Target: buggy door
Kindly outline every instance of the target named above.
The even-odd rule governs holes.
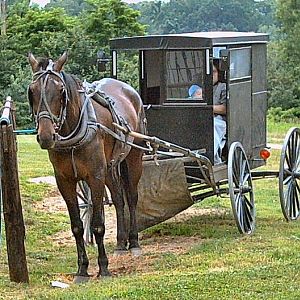
[[[251,152],[251,134],[252,118],[251,99],[252,87],[251,64],[251,46],[247,47],[242,47],[229,49],[230,57],[230,70],[228,78],[228,90],[229,99],[227,109],[228,121],[227,125],[228,129],[227,133],[228,135],[228,145],[230,146],[233,142],[237,141],[241,142],[248,156]]]

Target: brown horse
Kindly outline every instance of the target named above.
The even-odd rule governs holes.
[[[47,149],[53,167],[58,188],[66,203],[70,218],[72,231],[76,241],[78,257],[78,267],[77,276],[87,276],[88,263],[83,237],[83,226],[80,216],[76,191],[77,182],[81,180],[86,182],[90,188],[93,207],[91,226],[98,248],[99,276],[106,276],[110,274],[108,270],[108,261],[103,242],[105,232],[103,199],[105,184],[110,188],[117,215],[117,253],[127,250],[127,245],[130,250],[139,251],[138,234],[135,213],[138,197],[137,187],[142,171],[142,151],[129,146],[126,141],[136,142],[129,137],[125,137],[125,144],[110,133],[115,131],[112,123],[115,121],[108,107],[94,102],[84,90],[81,82],[73,76],[61,71],[67,59],[67,53],[65,53],[56,61],[46,58],[37,59],[30,53],[28,57],[33,73],[33,80],[28,89],[28,97],[37,128],[37,140],[42,149]],[[134,89],[125,83],[112,79],[103,79],[98,82],[98,86],[113,106],[115,114],[123,124],[134,131],[145,132],[145,123],[143,105],[140,97]],[[126,230],[124,214],[124,199],[127,200],[130,216],[129,230]]]

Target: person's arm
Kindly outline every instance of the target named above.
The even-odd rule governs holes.
[[[222,115],[226,115],[226,105],[222,104],[218,104],[220,105],[213,105],[213,113],[216,114]]]

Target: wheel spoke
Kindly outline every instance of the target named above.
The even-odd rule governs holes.
[[[237,187],[239,186],[238,178],[237,178],[235,173],[233,173],[233,182],[236,188]]]
[[[290,161],[290,156],[288,155],[288,151],[286,151],[285,156],[285,160],[287,165],[287,169],[292,170],[292,165]]]
[[[289,201],[290,199],[290,205],[291,209],[290,213],[290,217],[294,219],[295,217],[295,209],[294,194],[294,189],[292,184],[291,186],[290,197]]]
[[[242,185],[245,186],[248,181],[250,177],[250,173],[245,173],[244,179],[243,180]]]
[[[234,160],[233,165],[233,171],[232,169],[234,176],[235,183],[238,187],[239,183],[239,170],[237,156]]]
[[[247,228],[246,232],[247,231],[251,230],[251,224],[253,220],[250,211],[245,202],[244,203],[244,215],[247,227],[246,230]]]
[[[295,150],[295,170],[298,170],[300,162],[300,142],[298,134],[297,136],[297,140]]]
[[[292,209],[291,202],[291,193],[292,193],[291,191],[292,183],[290,183],[287,188],[288,189],[284,192],[284,196],[286,205],[286,210],[289,211]]]
[[[254,206],[251,202],[251,200],[250,202],[246,195],[244,195],[245,202],[252,211],[254,207]]]
[[[294,167],[294,169],[297,173],[299,171],[300,163],[300,155],[297,155]]]
[[[85,194],[84,186],[82,181],[80,181],[79,180],[78,185],[82,194]]]
[[[82,209],[81,218],[83,220],[84,220],[86,215],[87,215],[88,211],[88,209],[84,209],[83,211]]]
[[[240,184],[243,184],[244,176],[245,175],[246,163],[247,163],[246,160],[241,160],[240,169]]]
[[[242,203],[242,199],[240,198],[242,198],[240,195],[239,205],[239,209],[238,218],[242,229],[243,228],[244,230],[244,208]]]
[[[286,184],[286,188],[284,192],[284,196],[286,199],[289,198],[291,190],[293,183],[292,177],[288,184]]]
[[[294,200],[295,204],[296,216],[295,216],[297,219],[299,212],[300,207],[299,200],[299,196],[297,190],[300,188],[297,185],[296,181],[295,183],[294,188],[295,202]]]
[[[298,194],[300,193],[300,189],[299,184],[297,180],[295,180],[296,190],[297,188]]]
[[[293,143],[294,145],[293,140],[293,136],[292,136],[288,144],[288,154],[291,168],[292,170],[292,164],[294,160],[293,157]]]
[[[240,193],[237,193],[235,196],[234,200],[235,204],[235,208],[238,215],[239,214],[240,208]]]
[[[292,176],[287,176],[283,181],[283,185],[288,185],[292,179]]]
[[[239,181],[241,185],[242,179],[242,178],[244,171],[244,163],[245,161],[243,159],[243,155],[241,151],[238,153],[240,154],[239,159]]]
[[[80,193],[77,192],[77,196],[86,204],[88,204],[88,200]]]

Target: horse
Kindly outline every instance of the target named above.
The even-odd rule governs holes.
[[[129,136],[121,138],[121,134],[115,127],[116,118],[127,128],[142,133],[146,131],[145,116],[142,100],[139,95],[130,85],[112,78],[105,78],[100,80],[97,86],[105,96],[106,105],[93,101],[84,88],[82,82],[73,75],[66,73],[62,69],[67,60],[68,55],[66,51],[55,61],[48,58],[35,58],[33,54],[29,52],[28,59],[34,77],[28,88],[28,99],[37,130],[37,141],[42,149],[46,149],[54,170],[57,186],[66,203],[70,219],[71,229],[76,241],[78,264],[77,277],[88,277],[88,267],[89,263],[85,248],[83,236],[84,231],[77,200],[76,187],[78,181],[83,181],[87,183],[90,189],[93,208],[91,224],[92,230],[98,249],[98,262],[99,268],[98,277],[111,275],[108,269],[108,260],[103,241],[105,232],[103,199],[105,184],[110,189],[117,216],[117,242],[115,253],[120,254],[129,250],[137,253],[141,251],[138,239],[138,233],[135,213],[138,199],[137,186],[142,173],[142,150],[134,147],[128,143],[140,142]],[[124,214],[125,198],[128,205],[130,219],[127,230]]]

